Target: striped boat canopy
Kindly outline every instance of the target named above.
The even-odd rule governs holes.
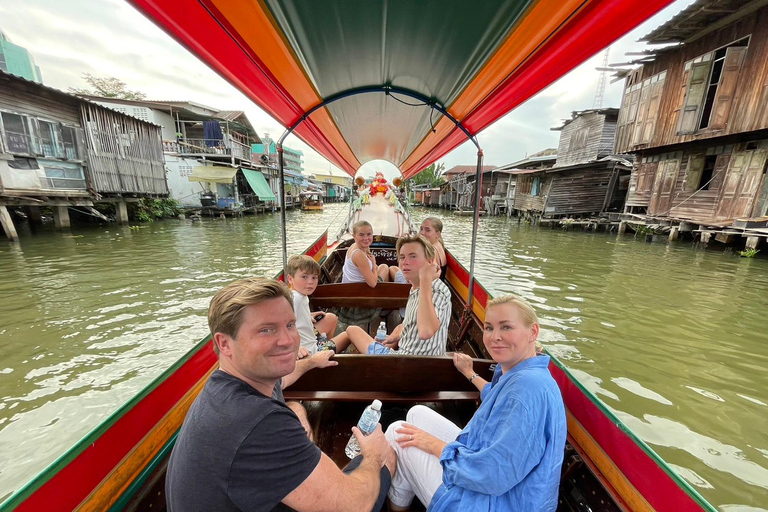
[[[667,0],[486,0],[475,2],[458,0],[128,0],[287,128],[306,118],[294,131],[300,138],[351,176],[365,162],[381,158],[396,165],[406,178],[411,177],[526,100],[671,2]],[[450,117],[461,123],[465,133]]]

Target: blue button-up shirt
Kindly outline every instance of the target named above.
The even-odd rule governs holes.
[[[558,501],[558,492],[567,431],[564,406],[559,389],[548,371],[549,356],[538,356],[524,360],[505,373],[501,373],[501,365],[497,365],[492,381],[482,389],[480,407],[456,440],[445,447],[440,458],[443,469],[443,483],[436,492],[429,506],[429,512],[457,511],[503,511],[542,512],[555,511]]]

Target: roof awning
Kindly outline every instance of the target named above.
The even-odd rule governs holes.
[[[242,169],[243,174],[256,195],[263,201],[277,201],[277,198],[270,188],[261,172],[247,169]]]
[[[198,166],[193,169],[192,174],[188,177],[189,181],[215,183],[231,184],[238,169],[234,168],[211,166]]]
[[[408,8],[387,8],[387,2],[301,2],[282,0],[239,1],[217,0],[128,0],[284,126],[291,126],[305,118],[293,133],[351,176],[365,162],[381,158],[396,165],[408,179],[467,140],[466,134],[432,106],[439,105],[474,135],[666,6],[673,0],[488,0],[468,6],[464,0],[426,0],[402,3]],[[429,20],[434,30],[423,31],[423,20]]]

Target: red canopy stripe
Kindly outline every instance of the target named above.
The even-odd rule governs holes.
[[[229,23],[232,18],[221,17],[217,6],[210,2],[162,0],[128,0],[137,8],[148,16],[192,53],[196,55],[281,123],[288,126],[294,123],[312,106],[322,101],[316,95],[313,103],[306,93],[301,95],[301,103],[291,94],[300,88],[306,92],[307,83],[305,75],[301,72],[282,83],[269,67],[252,51],[250,46]],[[353,175],[360,164],[347,145],[326,110],[322,109],[301,125],[294,133],[338,166]],[[271,55],[283,55],[287,52],[275,48]],[[274,35],[267,41],[283,41],[278,35]],[[266,28],[261,36],[266,38]],[[261,12],[255,9],[251,13]]]
[[[476,107],[471,114],[461,121],[471,133],[476,134],[493,122],[540,91],[655,13],[669,4],[672,0],[650,0],[640,3],[624,0],[596,0],[585,6],[574,19],[558,32],[530,59],[504,81],[493,94]],[[452,133],[417,161],[408,161],[403,173],[406,178],[414,175],[455,148],[467,139],[455,128]]]

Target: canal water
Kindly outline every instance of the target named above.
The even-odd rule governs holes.
[[[686,243],[643,242],[628,236],[533,227],[504,217],[482,219],[478,242],[477,275],[492,294],[518,293],[538,308],[543,329],[540,339],[615,413],[714,505],[724,512],[768,511],[768,292],[768,258],[745,259],[721,250],[701,249]],[[132,227],[75,227],[68,235],[45,230],[23,236],[19,244],[0,244],[0,422],[0,501],[25,483],[186,352],[206,334],[205,310],[212,294],[223,285],[243,275],[273,276],[280,268],[279,215],[261,215],[232,220],[164,221]],[[299,252],[330,226],[330,237],[336,233],[348,206],[330,203],[322,213],[288,212],[289,251]],[[472,220],[440,210],[416,209],[415,219],[437,214],[444,220],[446,245],[463,262],[468,264]]]

